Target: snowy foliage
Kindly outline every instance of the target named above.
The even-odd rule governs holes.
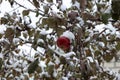
[[[120,49],[120,27],[119,29],[120,23],[120,8],[119,4],[117,4],[118,9],[114,9],[115,6],[113,0],[2,0],[0,3],[0,79],[3,80],[112,80],[116,79],[119,80],[120,76],[119,72],[114,72],[109,69],[105,69],[102,65],[102,62],[109,62],[112,60],[118,61],[119,58],[117,53]],[[64,42],[62,46],[57,44],[57,40],[62,37],[67,37],[69,42],[67,42],[71,44],[67,44],[68,49]],[[114,15],[117,14],[118,18]],[[120,3],[120,1],[116,2]]]

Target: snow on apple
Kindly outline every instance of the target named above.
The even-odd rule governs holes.
[[[68,38],[69,38],[70,42],[73,42],[71,41],[75,39],[75,37],[73,33],[69,31],[64,31],[66,32],[62,32],[64,33],[60,36],[64,36]]]

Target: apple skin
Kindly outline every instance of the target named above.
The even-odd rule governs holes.
[[[65,37],[66,36],[62,36],[58,38],[57,41],[57,46],[63,50],[65,51],[69,51],[70,49],[70,42],[69,38]]]

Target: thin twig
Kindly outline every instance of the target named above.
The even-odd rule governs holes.
[[[32,12],[35,12],[36,13],[38,9],[36,10],[29,9],[26,7],[22,5],[15,1],[14,0],[15,3],[19,5],[19,6],[24,8]],[[44,14],[41,14],[44,13],[45,12],[39,9],[39,11],[41,11],[43,13],[40,13],[40,12],[38,13],[42,16],[44,16]]]
[[[33,5],[33,3],[29,0],[28,1]]]
[[[90,41],[94,40],[92,39],[96,40],[101,34],[107,30],[107,28],[104,29],[104,30],[100,32],[97,36],[93,36]]]
[[[14,11],[18,9],[19,8],[21,7],[19,6],[20,7],[16,7],[16,8],[8,12],[9,13]]]

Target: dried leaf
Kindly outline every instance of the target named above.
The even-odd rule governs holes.
[[[78,0],[76,1],[80,2],[80,7],[82,13],[85,9],[87,4],[87,1],[85,0]]]
[[[9,20],[3,17],[1,17],[0,22],[0,24],[6,24],[10,21]]]
[[[36,71],[37,73],[41,73],[42,72],[42,68],[40,66],[38,67],[37,67]]]
[[[112,53],[108,52],[110,53],[106,52],[103,56],[103,58],[106,62],[110,62],[113,58],[114,57]]]
[[[62,64],[66,64],[66,60],[65,57],[61,56],[60,59],[60,63]]]
[[[49,74],[52,75],[54,71],[54,65],[49,65],[49,67],[48,65],[46,69]]]
[[[34,6],[37,8],[41,7],[39,6],[39,2],[37,0],[33,0]]]
[[[86,49],[85,52],[86,52],[86,56],[92,56],[91,51],[90,49]]]
[[[14,30],[11,28],[7,28],[7,30],[5,32],[5,38],[8,38],[12,36],[13,34],[14,36]]]
[[[24,16],[30,15],[29,14],[30,11],[28,10],[23,10],[22,13],[23,17]]]
[[[47,6],[46,4],[44,7],[43,5],[44,11],[45,12],[43,13],[48,14],[49,8],[48,4]]]

